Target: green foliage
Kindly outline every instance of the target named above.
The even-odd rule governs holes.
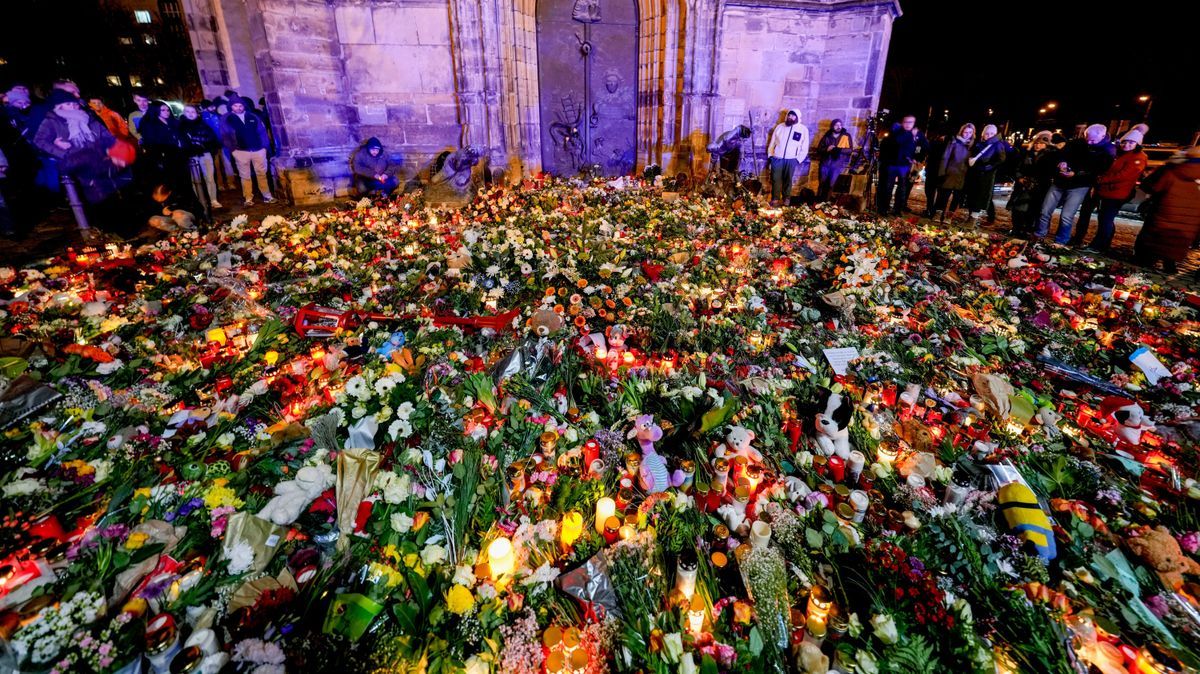
[[[880,670],[898,674],[924,674],[945,671],[936,655],[934,646],[922,635],[915,635],[907,637],[887,652],[885,662]]]

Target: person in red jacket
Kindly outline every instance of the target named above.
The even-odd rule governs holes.
[[[1141,148],[1144,138],[1149,129],[1145,124],[1138,124],[1119,140],[1118,154],[1114,162],[1097,180],[1096,191],[1099,203],[1098,230],[1089,247],[1098,252],[1106,252],[1110,249],[1115,230],[1115,219],[1121,207],[1133,197],[1136,187],[1148,165],[1148,158]]]

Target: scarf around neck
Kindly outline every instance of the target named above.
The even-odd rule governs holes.
[[[56,108],[55,112],[67,122],[69,135],[68,139],[75,145],[90,143],[96,138],[89,127],[90,117],[88,113],[82,109],[76,110],[65,108]]]

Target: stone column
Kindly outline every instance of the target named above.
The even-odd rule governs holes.
[[[357,120],[351,105],[334,7],[324,0],[247,0],[246,6],[258,70],[266,95],[274,133],[281,148],[275,163],[286,196],[299,205],[328,200],[346,192],[348,186],[347,169],[348,156],[356,144],[351,131]]]

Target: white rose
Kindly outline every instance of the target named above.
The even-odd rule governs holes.
[[[868,651],[861,649],[856,652],[855,659],[859,671],[865,674],[878,674],[879,670],[874,656]]]
[[[420,555],[422,562],[428,567],[444,562],[447,558],[447,552],[445,548],[439,545],[428,545],[421,551]]]
[[[398,533],[406,533],[411,530],[411,528],[414,522],[413,518],[404,513],[396,513],[391,515],[390,522],[392,528]]]
[[[894,620],[890,615],[878,614],[871,618],[871,623],[877,637],[884,643],[889,645],[897,643],[899,637],[897,627]]]
[[[476,581],[476,577],[472,566],[464,564],[456,566],[452,581],[456,584],[462,585],[469,589],[473,587]]]
[[[473,655],[465,662],[465,674],[488,674],[491,670],[488,664],[477,655]]]

